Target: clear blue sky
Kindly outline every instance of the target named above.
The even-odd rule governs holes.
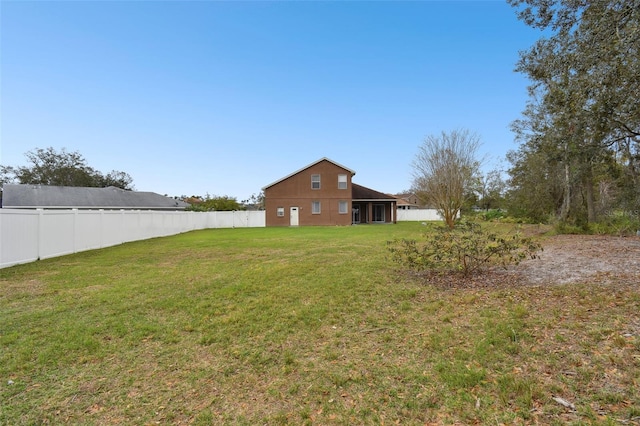
[[[0,1],[1,30],[1,165],[26,165],[25,152],[50,146],[80,152],[91,166],[105,173],[115,169],[131,174],[136,190],[172,195],[228,195],[243,200],[270,183],[325,156],[356,171],[355,182],[382,192],[395,193],[411,186],[411,164],[425,136],[464,127],[481,135],[483,153],[496,163],[515,146],[509,124],[519,117],[527,99],[525,77],[513,71],[520,50],[528,49],[542,34],[525,26],[504,1],[345,2],[109,1]]]

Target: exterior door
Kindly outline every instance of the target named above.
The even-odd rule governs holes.
[[[352,223],[356,224],[360,223],[360,206],[358,205],[353,205],[352,212]]]
[[[290,207],[290,226],[298,226],[299,224],[299,211],[298,207]]]
[[[385,222],[385,206],[382,204],[374,204],[373,207],[373,221],[376,222]]]

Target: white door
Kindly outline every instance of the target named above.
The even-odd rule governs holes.
[[[290,210],[290,226],[298,226],[299,224],[298,213],[298,207],[291,207]]]

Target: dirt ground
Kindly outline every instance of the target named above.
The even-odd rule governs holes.
[[[509,273],[519,275],[522,280],[534,285],[545,284],[559,284],[597,281],[603,284],[610,282],[633,284],[640,283],[640,236],[624,237],[597,235],[559,235],[544,240],[542,244],[544,249],[539,259],[527,260],[510,270]]]
[[[526,259],[519,264],[506,269],[496,266],[479,274],[466,277],[461,275],[441,274],[425,272],[419,274],[425,281],[442,288],[496,287],[520,285],[557,285],[574,283],[640,285],[640,237],[634,236],[624,237],[601,235],[559,235],[546,238],[542,241],[543,250],[536,259]]]

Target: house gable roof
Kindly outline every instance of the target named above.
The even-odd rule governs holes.
[[[357,173],[354,171],[326,157],[320,159],[282,178],[270,184],[263,187],[262,190],[266,190],[266,189],[279,183],[295,175],[324,161],[327,161],[348,172],[353,176]]]
[[[376,200],[395,201],[396,197],[391,196],[374,190],[354,183],[352,183],[352,199],[355,201],[362,200],[360,201],[369,200]]]
[[[5,184],[3,188],[2,203],[2,208],[68,208],[91,209],[125,209],[182,210],[190,205],[185,202],[151,192],[145,192],[129,191],[114,187],[100,188],[15,184]]]
[[[410,197],[418,197],[413,193],[404,193],[400,194],[394,194],[396,195],[390,194],[390,195],[394,197],[398,200],[397,202],[398,206],[405,205],[410,206],[414,206],[418,207],[416,203],[410,201]]]

